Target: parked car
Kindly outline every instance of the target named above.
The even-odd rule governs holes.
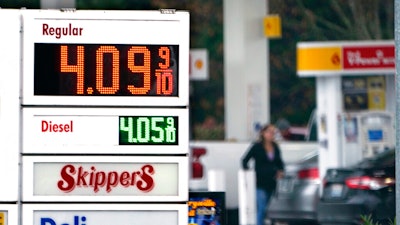
[[[390,224],[390,221],[394,221],[395,215],[395,150],[393,149],[379,153],[372,158],[366,159],[354,166],[347,168],[342,168],[328,169],[325,177],[322,195],[318,206],[317,217],[321,225],[330,224],[361,224],[361,216],[370,216],[376,222],[383,224]]]
[[[275,193],[271,197],[269,205],[267,208],[267,217],[271,220],[272,224],[298,224],[302,223],[311,225],[317,223],[317,218],[316,214],[317,210],[317,204],[319,200],[319,190],[320,182],[318,166],[318,152],[316,151],[307,155],[300,160],[286,165],[284,177],[277,180],[277,188]]]
[[[308,122],[306,126],[294,126],[290,124],[290,122],[283,118],[278,119],[275,125],[278,128],[279,132],[277,136],[277,140],[278,139],[289,141],[317,141],[317,120],[315,109],[311,112]]]

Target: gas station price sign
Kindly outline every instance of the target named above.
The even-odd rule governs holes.
[[[188,63],[189,41],[187,29],[189,23],[188,13],[180,12],[173,14],[162,14],[157,11],[139,11],[135,12],[113,11],[97,11],[84,12],[80,11],[65,13],[49,10],[49,12],[44,11],[23,13],[23,92],[22,105],[113,106],[188,106],[189,61]]]
[[[119,145],[134,145],[138,144],[143,145],[178,145],[178,117],[176,116],[119,116]]]

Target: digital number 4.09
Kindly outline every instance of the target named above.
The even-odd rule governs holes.
[[[76,73],[76,93],[74,94],[82,95],[86,93],[90,95],[94,92],[95,88],[101,95],[113,95],[120,90],[120,76],[126,76],[126,74],[120,74],[120,51],[116,46],[110,45],[100,45],[95,51],[95,65],[96,63],[95,72],[96,82],[94,87],[89,87],[85,91],[85,65],[86,67],[85,58],[85,46],[77,46],[76,51],[76,63],[70,64],[69,51],[69,47],[66,45],[61,45],[60,50],[60,73]],[[131,95],[145,95],[152,89],[151,78],[151,64],[152,60],[150,50],[145,46],[131,46],[127,51],[127,67],[132,74],[141,74],[143,77],[143,85],[139,87],[132,84],[127,85],[127,89]],[[171,95],[174,90],[173,72],[170,68],[170,49],[165,46],[159,46],[157,56],[160,61],[155,71],[156,83],[156,95]],[[105,60],[104,58],[106,54],[111,56],[112,71],[111,72],[112,81],[110,86],[104,86],[104,66]],[[143,63],[139,64],[135,63],[135,58],[139,55],[143,55]]]

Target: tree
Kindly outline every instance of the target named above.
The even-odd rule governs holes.
[[[296,46],[297,42],[312,41],[362,40],[383,39],[393,39],[394,35],[394,0],[328,0],[324,1],[316,0],[287,0],[283,1],[279,0],[273,0],[269,2],[269,13],[274,14],[279,14],[282,18],[282,29],[283,37],[278,40],[270,40],[270,49],[271,117],[273,122],[282,117],[287,118],[291,123],[302,125],[306,123],[308,116],[315,107],[315,80],[312,78],[299,78],[296,74]]]

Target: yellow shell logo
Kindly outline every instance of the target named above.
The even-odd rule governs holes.
[[[340,58],[338,53],[334,53],[331,58],[331,62],[335,65],[340,65]]]
[[[200,69],[199,70],[203,68],[203,61],[201,59],[197,59],[195,62],[195,64],[194,64],[196,69]]]

